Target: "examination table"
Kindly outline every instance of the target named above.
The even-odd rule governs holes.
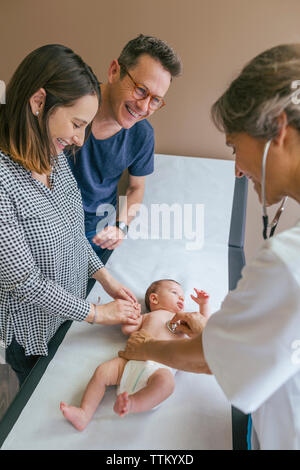
[[[116,387],[109,387],[89,426],[82,432],[78,432],[63,416],[59,408],[60,401],[79,406],[84,389],[98,364],[116,356],[125,345],[126,339],[119,326],[102,326],[66,321],[49,344],[49,356],[39,360],[14,400],[0,424],[0,445],[2,449],[111,449],[207,449],[244,449],[246,445],[246,429],[247,417],[230,405],[214,376],[177,371],[175,391],[158,409],[121,418],[112,411],[116,397]],[[174,279],[182,284],[186,295],[185,311],[196,311],[198,306],[189,298],[194,287],[205,290],[210,294],[211,312],[217,311],[228,291],[235,288],[244,264],[243,249],[247,195],[247,178],[236,179],[234,175],[234,162],[228,160],[160,155],[155,155],[155,172],[147,177],[143,207],[131,225],[128,236],[112,254],[106,265],[111,273],[134,292],[145,311],[143,300],[146,289],[152,281],[163,278]],[[112,300],[103,290],[99,283],[95,283],[87,298],[91,301],[105,303]]]

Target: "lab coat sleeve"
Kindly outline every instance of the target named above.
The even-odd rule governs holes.
[[[211,316],[203,333],[203,345],[205,358],[212,372],[229,400],[236,407],[246,413],[253,412],[283,384],[300,369],[298,364],[293,361],[293,343],[300,338],[300,289],[297,279],[287,264],[266,244],[260,251],[259,255],[250,265],[245,267],[242,273],[242,277],[236,289],[228,294],[223,303],[220,310]]]

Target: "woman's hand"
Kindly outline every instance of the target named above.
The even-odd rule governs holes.
[[[148,360],[147,353],[147,345],[155,339],[150,335],[143,329],[142,329],[135,333],[132,333],[130,337],[127,342],[125,351],[119,351],[118,356],[124,358],[128,360],[132,359],[139,360]]]
[[[116,299],[121,299],[126,300],[135,304],[139,304],[135,296],[131,291],[131,290],[112,277],[110,283],[105,286],[103,286],[108,294],[113,298]]]
[[[198,312],[186,313],[178,313],[174,316],[170,322],[172,324],[177,322],[176,333],[180,332],[185,334],[192,338],[193,337],[199,335],[204,329],[208,319],[207,317]]]
[[[116,300],[111,302],[103,305],[96,305],[96,310],[95,319],[94,323],[99,324],[113,325],[114,324],[125,324],[134,325],[138,324],[140,318],[140,314],[141,310],[140,305],[134,304],[130,301],[121,299]]]
[[[127,300],[137,305],[139,305],[137,300],[136,298],[130,289],[125,286],[124,286],[119,283],[119,284],[115,289],[114,295],[110,295],[114,298],[117,299],[122,299]]]
[[[126,300],[135,304],[139,304],[135,296],[130,289],[126,287],[118,281],[108,272],[106,268],[101,268],[93,277],[98,281],[99,281],[105,290],[112,298],[117,299],[121,299]]]

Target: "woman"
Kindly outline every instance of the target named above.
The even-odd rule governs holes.
[[[131,337],[126,352],[119,355],[128,359],[154,360],[176,368],[196,372],[213,373],[229,400],[244,413],[252,413],[252,448],[271,449],[300,449],[300,251],[300,222],[296,226],[265,242],[254,260],[244,268],[242,277],[236,289],[227,296],[220,310],[211,317],[205,326],[205,320],[196,314],[177,315],[172,321],[183,320],[181,330],[189,333],[194,338],[172,343],[157,342],[141,333]],[[300,76],[300,44],[276,46],[254,58],[242,71],[212,108],[213,122],[226,133],[227,145],[231,146],[236,157],[236,176],[246,175],[253,182],[255,190],[264,207],[278,202],[288,196],[300,203],[300,106],[295,87]]]
[[[134,322],[140,312],[133,294],[110,275],[92,249],[84,234],[83,212],[80,194],[63,152],[66,146],[81,146],[84,142],[85,130],[96,114],[100,101],[100,90],[98,81],[91,69],[71,50],[61,45],[46,45],[30,53],[19,66],[7,87],[6,104],[0,106],[0,340],[6,348],[6,360],[16,372],[21,384],[40,355],[47,355],[49,342],[61,324],[68,319],[102,324],[127,323]],[[99,306],[88,303],[85,299],[88,276],[98,280],[115,301]]]

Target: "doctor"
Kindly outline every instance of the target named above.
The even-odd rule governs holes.
[[[263,244],[256,258],[244,268],[241,279],[235,291],[230,292],[225,299],[220,310],[211,316],[207,323],[199,314],[177,314],[173,321],[181,320],[185,322],[180,328],[191,335],[191,339],[169,342],[156,341],[142,332],[132,335],[125,352],[119,352],[122,357],[161,362],[175,368],[200,373],[212,373],[233,405],[244,412],[252,414],[252,449],[300,449],[300,221],[294,227],[270,239]],[[236,158],[236,176],[247,176],[252,182],[264,209],[264,222],[267,223],[267,206],[279,202],[288,196],[300,203],[300,101],[297,96],[297,82],[300,78],[300,44],[278,46],[264,52],[252,60],[213,106],[212,115],[214,122],[226,135],[226,143],[232,148]],[[264,226],[264,234],[270,229]]]

